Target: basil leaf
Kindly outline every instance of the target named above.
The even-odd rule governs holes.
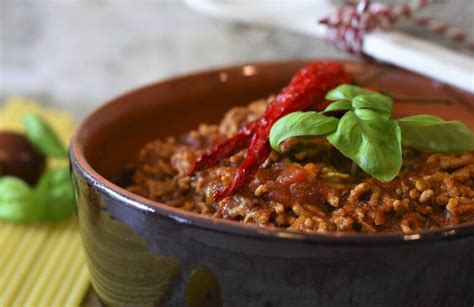
[[[386,117],[386,113],[381,112],[368,109],[355,109],[353,112],[361,119],[369,122],[375,120],[375,121],[380,120],[386,120],[390,119]]]
[[[58,167],[58,168],[47,170],[40,179],[35,191],[36,198],[41,200],[41,202],[45,204],[45,209],[43,215],[41,216],[41,220],[50,221],[58,220],[72,215],[75,211],[75,201],[71,182],[69,169],[66,167]]]
[[[392,111],[392,105],[393,101],[390,97],[376,93],[372,93],[370,94],[366,94],[360,95],[356,97],[352,100],[352,105],[354,109],[368,109],[378,111],[383,114],[385,118],[389,119]]]
[[[324,113],[332,111],[350,110],[354,109],[352,108],[352,104],[350,101],[344,100],[338,100],[328,105],[324,111],[322,112]]]
[[[336,130],[339,120],[333,117],[328,117],[316,112],[310,111],[312,112],[294,112],[287,115],[278,120],[271,128],[269,138],[271,147],[276,151],[280,153],[279,144],[288,138],[300,136],[316,136],[325,135]]]
[[[360,109],[356,112],[352,111],[346,113],[341,119],[336,131],[328,136],[328,141],[342,153],[347,157],[354,161],[363,170],[370,175],[382,181],[391,181],[398,173],[402,164],[401,139],[401,134],[400,129],[396,121],[387,119],[371,110]]]
[[[25,132],[27,137],[31,143],[35,145],[38,150],[45,155],[58,158],[67,158],[67,152],[59,139],[50,126],[38,116],[32,113],[28,113],[23,117],[23,121],[25,128]]]
[[[457,121],[445,121],[437,117],[429,115],[416,115],[402,118],[398,120],[399,125],[402,133],[402,141],[404,146],[423,151],[432,151],[450,153],[461,153],[474,150],[474,133],[461,122]]]
[[[17,177],[9,176],[0,177],[0,220],[4,220],[12,222],[27,222],[35,219],[42,214],[42,206],[35,203],[32,190],[27,183]]]
[[[347,84],[343,84],[331,90],[326,94],[325,98],[330,101],[343,100],[351,101],[351,100],[360,95],[370,94],[375,92],[364,89],[354,85]]]

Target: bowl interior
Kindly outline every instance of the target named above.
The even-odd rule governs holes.
[[[132,162],[141,146],[151,140],[179,134],[197,127],[199,123],[217,123],[225,112],[232,106],[245,104],[253,100],[267,96],[275,92],[287,83],[295,71],[302,66],[303,62],[296,61],[282,65],[250,65],[206,72],[159,83],[142,88],[131,93],[120,97],[107,104],[88,117],[78,129],[76,135],[85,158],[92,168],[105,178],[112,181],[117,177],[124,166]]]
[[[265,97],[278,92],[290,79],[297,69],[304,65],[305,61],[286,62],[239,66],[209,71],[158,83],[142,88],[120,97],[105,105],[87,118],[77,131],[80,146],[88,163],[101,175],[110,180],[114,180],[125,165],[131,163],[142,145],[151,140],[179,134],[194,128],[200,123],[217,123],[225,112],[232,106],[246,104],[253,100]],[[426,113],[437,115],[447,119],[459,119],[474,128],[473,110],[474,106],[474,96],[444,85],[422,76],[388,66],[347,62],[346,67],[354,76],[355,80],[366,86],[386,92],[399,98],[394,108],[395,115]]]
[[[75,133],[72,144],[73,153],[83,167],[101,176],[97,181],[110,181],[105,183],[111,189],[118,188],[111,182],[116,182],[127,165],[131,164],[142,146],[153,139],[176,135],[197,127],[199,123],[217,123],[225,112],[232,106],[246,104],[253,100],[266,97],[279,91],[291,78],[293,74],[307,62],[303,61],[287,61],[252,65],[244,65],[198,73],[161,82],[139,89],[115,99],[97,110],[84,120]],[[395,99],[394,116],[424,113],[436,115],[446,119],[454,119],[461,120],[474,129],[474,96],[419,75],[393,67],[366,63],[346,62],[346,68],[354,77],[355,82],[367,87],[392,95]]]

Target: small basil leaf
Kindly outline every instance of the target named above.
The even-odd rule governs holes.
[[[387,118],[384,117],[386,116],[381,116],[381,114],[376,111],[368,109],[355,109],[354,112],[357,116],[360,119],[369,123],[372,121],[375,122],[381,121]]]
[[[4,220],[12,222],[27,222],[35,219],[42,214],[42,206],[35,203],[32,190],[26,182],[16,177],[6,176],[1,178],[0,179],[0,220]]]
[[[343,84],[331,90],[327,93],[325,98],[330,101],[343,100],[351,101],[354,98],[360,95],[369,94],[374,93],[374,92],[364,89],[354,85],[347,84]]]
[[[347,157],[353,160],[363,170],[370,175],[382,181],[391,181],[398,173],[402,164],[401,139],[401,134],[400,129],[396,121],[387,119],[370,110],[358,110],[357,114],[352,111],[347,112],[341,119],[336,131],[328,136],[328,141],[336,148]]]
[[[41,178],[35,190],[35,196],[45,204],[45,209],[44,213],[41,217],[41,220],[48,221],[52,221],[57,220],[71,216],[75,211],[75,203],[69,169],[65,167],[58,167],[47,171]]]
[[[275,151],[280,152],[279,144],[288,138],[300,136],[319,136],[328,134],[336,130],[339,120],[333,117],[328,117],[316,112],[295,112],[287,115],[278,120],[271,128],[269,137],[271,146]]]
[[[423,151],[432,151],[450,153],[461,153],[474,150],[474,133],[461,122],[457,121],[445,121],[437,117],[429,115],[416,115],[402,118],[398,120],[399,125],[402,133],[402,141],[404,146]]]
[[[352,100],[352,105],[354,109],[368,109],[376,111],[381,111],[379,112],[384,113],[384,117],[389,118],[391,114],[393,101],[390,97],[376,93],[372,93],[370,94],[366,94],[360,95],[356,97]]]
[[[324,113],[333,111],[352,110],[352,105],[350,101],[344,100],[338,100],[328,105],[326,109],[322,112]]]
[[[50,126],[38,116],[32,113],[28,113],[23,117],[23,121],[25,128],[26,135],[32,144],[34,144],[37,149],[45,155],[58,158],[67,158],[67,152],[59,139]]]

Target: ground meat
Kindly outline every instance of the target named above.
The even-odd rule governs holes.
[[[227,137],[231,137],[232,135],[236,134],[240,127],[247,123],[247,122],[255,120],[263,114],[265,110],[267,105],[265,100],[258,100],[247,105],[249,106],[235,107],[228,111],[223,118],[219,126],[219,133]]]
[[[210,145],[237,132],[238,128],[261,115],[266,108],[266,100],[260,100],[245,107],[238,107],[229,111],[218,126],[200,125],[198,129],[180,137],[150,142],[140,151],[133,178],[134,184],[128,187],[130,191],[184,210],[197,212],[201,214],[269,227],[278,227],[309,232],[358,232],[365,233],[401,231],[407,233],[415,231],[474,221],[474,152],[468,152],[461,155],[452,155],[436,153],[423,153],[408,149],[403,150],[404,164],[400,173],[394,180],[385,184],[360,172],[355,176],[351,176],[351,163],[322,138],[290,139],[283,147],[283,154],[272,153],[258,171],[254,180],[239,192],[218,202],[214,202],[213,193],[230,183],[238,166],[245,156],[245,151],[235,154],[218,165],[189,176],[187,172],[198,155]],[[292,152],[294,148],[310,148],[301,155],[301,150]]]

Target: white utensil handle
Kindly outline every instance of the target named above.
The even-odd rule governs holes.
[[[374,33],[368,34],[365,38],[363,48],[365,53],[379,60],[387,62],[428,76],[440,81],[453,85],[470,92],[474,94],[474,58],[451,50],[430,42],[418,39],[400,32],[386,32],[382,33]]]
[[[474,58],[429,42],[417,38],[401,32],[376,32],[367,34],[364,39],[363,50],[369,56],[428,76],[440,81],[453,85],[470,92],[474,94]],[[201,12],[224,19],[265,25],[277,27],[323,38],[327,30],[325,26],[317,24],[317,20],[328,15],[337,8],[328,0],[280,0],[276,6],[274,1],[266,0],[255,2],[251,0],[185,0],[190,6]]]

